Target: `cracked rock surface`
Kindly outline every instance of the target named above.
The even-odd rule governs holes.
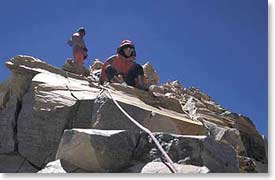
[[[37,58],[29,56],[20,55],[12,58],[4,64],[12,71],[10,78],[0,84],[0,172],[26,172],[57,173],[98,172],[167,173],[169,172],[160,153],[148,135],[141,131],[117,108],[109,94],[100,88],[93,73],[88,79],[53,66]],[[121,105],[124,110],[141,124],[152,131],[181,173],[241,172],[245,173],[268,172],[268,146],[267,139],[258,132],[252,120],[241,114],[231,112],[219,104],[211,97],[197,88],[193,87],[186,88],[177,81],[171,81],[152,89],[150,93],[131,87],[118,84],[112,84],[108,86],[114,99]],[[159,80],[157,72],[152,65],[146,63],[145,67],[149,84],[157,84]],[[97,77],[101,70],[94,68]]]

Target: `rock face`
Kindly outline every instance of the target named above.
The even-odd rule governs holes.
[[[43,167],[49,161],[54,159],[64,129],[72,127],[89,127],[90,120],[87,116],[91,118],[92,106],[92,102],[86,103],[90,97],[92,101],[95,96],[96,90],[93,97],[92,87],[88,89],[92,92],[88,92],[85,88],[79,91],[78,84],[85,83],[88,88],[88,82],[73,78],[77,76],[65,72],[57,68],[51,66],[40,60],[27,56],[18,56],[8,61],[7,65],[13,72],[11,78],[0,86],[5,89],[0,113],[0,139],[0,153],[8,153],[15,152],[20,154],[35,166],[39,168]],[[80,94],[79,98],[84,100],[80,102],[71,95],[68,86],[73,92],[77,86],[77,91],[73,94]],[[85,94],[90,94],[84,98]],[[76,110],[81,107],[80,111]],[[85,109],[85,113],[81,112]],[[86,105],[91,105],[90,108]]]
[[[241,139],[240,134],[238,130],[234,128],[223,127],[219,127],[219,126],[213,123],[207,121],[203,121],[203,122],[205,126],[209,131],[209,135],[215,139],[215,140],[223,142],[228,144],[234,147],[235,150],[241,155],[246,155],[246,151]]]
[[[74,129],[70,130],[65,131],[57,153],[56,159],[64,160],[81,168],[89,172],[118,172],[129,164],[139,136],[139,132],[134,132],[122,130],[109,130],[79,129]]]
[[[233,113],[229,111],[222,107],[209,96],[201,91],[197,88],[191,87],[187,89],[182,86],[177,80],[172,82],[168,82],[161,86],[163,94],[168,95],[166,96],[177,98],[180,102],[184,111],[184,112],[188,113],[190,118],[198,120],[202,122],[208,131],[208,134],[213,137],[217,140],[231,144],[235,148],[239,155],[244,155],[252,158],[265,164],[267,164],[267,153],[263,151],[267,149],[265,146],[265,142],[262,136],[260,135],[252,121],[247,117],[240,114]]]
[[[172,133],[200,135],[205,133],[204,129],[201,122],[196,121],[192,121],[188,119],[182,114],[167,110],[160,110],[141,101],[137,98],[130,96],[118,91],[112,91],[113,97],[120,102],[121,106],[136,120],[141,124],[153,131],[159,131]],[[108,92],[103,92],[96,98],[93,110],[93,116],[92,127],[98,129],[120,129],[135,130],[139,130],[116,106],[109,96]]]
[[[83,73],[73,66],[61,69],[50,65],[45,62],[33,57],[20,55],[9,60],[6,65],[12,72],[10,78],[0,84],[0,172],[30,172],[49,173],[94,172],[127,172],[150,173],[168,173],[169,169],[163,164],[160,153],[150,138],[138,128],[118,109],[113,100],[116,100],[125,111],[142,125],[152,131],[172,160],[180,173],[268,172],[267,142],[259,133],[251,120],[243,115],[230,112],[216,102],[208,95],[193,87],[185,88],[178,81],[168,82],[152,89],[149,93],[132,87],[115,84],[105,86],[111,91],[103,90],[98,86],[98,77],[102,63],[96,60],[89,72],[85,69],[87,78],[83,78]],[[143,67],[149,84],[158,84],[159,78],[153,66],[148,63]],[[68,61],[64,66],[68,66]]]
[[[143,65],[144,73],[146,81],[146,84],[153,85],[157,85],[159,83],[160,79],[160,78],[153,66],[147,62],[147,63]]]
[[[126,169],[125,172],[149,172],[157,171],[166,172],[167,168],[159,167],[159,163],[157,163],[156,167],[147,164],[151,162],[158,162],[162,156],[151,139],[147,134],[133,131],[117,130],[74,129],[73,129],[71,130],[66,130],[63,135],[57,154],[56,159],[60,159],[61,163],[65,161],[87,172],[120,172]],[[178,173],[184,173],[188,171],[199,172],[235,173],[240,171],[236,151],[229,145],[217,142],[211,138],[204,136],[197,136],[175,135],[163,133],[155,133],[156,137],[164,149],[171,158],[173,162],[176,162],[175,166],[179,169]],[[149,170],[145,170],[150,166]]]
[[[77,74],[79,75],[88,76],[90,75],[90,71],[87,69],[82,65],[80,65],[77,63],[72,59],[68,59],[64,65],[63,65],[62,69],[65,71]]]
[[[16,141],[14,135],[15,135],[16,121],[16,115],[17,117],[19,107],[17,98],[14,96],[12,97],[11,97],[5,105],[5,107],[4,109],[0,111],[0,125],[1,129],[0,138],[0,153],[6,153],[13,152],[16,148]]]
[[[31,77],[30,75],[25,75],[24,72],[22,73],[12,73],[12,76],[7,81],[2,84],[1,85],[1,94],[0,99],[1,97],[0,112],[0,126],[1,130],[0,137],[0,153],[7,153],[12,152],[17,149],[17,141],[15,136],[16,134],[17,124],[17,120],[21,106],[22,100],[24,95],[28,89],[30,85],[30,81]]]
[[[18,150],[23,156],[28,158],[34,165],[41,167],[45,165],[44,163],[54,159],[59,143],[63,133],[64,129],[77,128],[88,128],[90,123],[91,113],[93,106],[88,106],[87,100],[83,96],[86,94],[92,102],[98,92],[96,89],[93,93],[92,88],[89,88],[90,92],[84,88],[75,92],[75,86],[81,83],[74,80],[64,78],[64,77],[49,73],[40,73],[33,78],[30,90],[25,94],[22,103],[22,108],[18,118],[17,129]],[[70,91],[74,92],[74,96],[71,95]],[[85,100],[80,102],[77,98]],[[86,109],[85,113],[82,112]]]
[[[101,70],[102,67],[104,63],[99,60],[100,59],[96,59],[92,62],[94,63],[90,66],[91,71],[100,70]]]
[[[0,154],[0,173],[16,173],[33,172],[37,172],[37,169],[31,165],[27,159],[16,153],[11,153],[7,154]]]
[[[215,172],[234,173],[239,172],[239,167],[236,151],[229,145],[216,141],[210,137],[204,136],[195,136],[177,135],[158,133],[157,132],[156,137],[173,161],[180,164],[184,164],[198,166],[206,166],[211,172]],[[159,158],[161,155],[159,151],[157,151],[156,147],[152,141],[151,138],[144,134],[139,143],[136,149],[136,153],[134,155],[134,159],[149,162]]]
[[[171,173],[171,172],[167,166],[164,163],[160,162],[151,162],[147,164],[142,168],[141,173]],[[206,167],[205,166],[201,167],[189,165],[182,165],[174,163],[174,165],[176,168],[178,173],[185,173],[192,174],[197,173],[209,173],[209,169]]]

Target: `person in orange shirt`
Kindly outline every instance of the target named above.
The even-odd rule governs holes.
[[[73,56],[75,61],[80,65],[82,65],[85,59],[87,58],[88,54],[87,55],[88,50],[86,46],[84,41],[84,37],[86,33],[85,29],[82,27],[81,27],[77,30],[78,31],[74,33],[71,38],[68,42],[69,46],[73,47]]]
[[[140,89],[147,90],[148,90],[144,83],[144,74],[143,67],[135,62],[136,58],[136,52],[135,47],[132,41],[128,40],[123,40],[120,45],[117,49],[117,54],[112,56],[103,64],[101,72],[100,83],[104,85],[104,82],[117,83],[121,83],[126,82],[127,85],[135,87]]]

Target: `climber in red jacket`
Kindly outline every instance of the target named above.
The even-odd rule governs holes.
[[[136,58],[136,52],[134,44],[129,40],[124,40],[120,43],[122,44],[117,49],[117,54],[112,56],[109,58],[107,60],[102,67],[100,81],[102,85],[105,82],[117,83],[121,83],[126,82],[128,86],[129,85],[140,89],[147,90],[147,89],[144,84],[144,74],[143,67],[135,62]]]

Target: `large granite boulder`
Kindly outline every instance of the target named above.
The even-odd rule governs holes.
[[[77,62],[72,59],[67,59],[65,63],[62,67],[62,70],[72,73],[79,75],[85,76],[89,76],[90,74],[90,70],[88,70],[88,69],[84,67],[85,66],[81,64],[81,65],[77,63]]]
[[[182,164],[198,166],[205,166],[213,173],[235,173],[239,172],[239,165],[236,152],[231,146],[215,140],[209,137],[205,136],[195,136],[177,135],[161,133],[155,133],[155,136],[158,140],[164,149],[175,163]],[[134,161],[141,162],[160,161],[161,154],[157,149],[151,138],[147,134],[142,134],[134,155]]]
[[[201,167],[190,165],[186,165],[178,164],[174,163],[173,165],[176,169],[178,174],[179,173],[182,173],[187,174],[185,173],[192,174],[205,173],[209,173],[209,169],[206,167],[205,166]],[[160,162],[151,162],[147,164],[141,169],[141,173],[171,173],[171,171],[164,163]]]
[[[18,151],[31,162],[37,166],[42,167],[50,161],[54,160],[59,143],[63,133],[64,129],[69,129],[74,127],[83,128],[88,128],[90,124],[93,100],[96,96],[98,92],[98,89],[94,89],[88,86],[88,83],[85,81],[68,78],[48,72],[49,73],[42,73],[38,74],[33,78],[31,87],[24,97],[22,103],[22,108],[18,118],[17,131]]]
[[[118,172],[129,165],[132,155],[137,143],[139,136],[139,132],[120,130],[106,130],[84,129],[71,129],[64,132],[56,157],[56,159],[60,159],[62,163],[62,161],[66,161],[72,164],[90,172]]]
[[[127,173],[148,172],[154,173],[161,172],[167,172],[167,167],[164,169],[160,163],[162,156],[152,140],[147,134],[133,131],[117,130],[76,129],[71,129],[64,132],[56,157],[57,160],[60,159],[63,169],[75,169],[80,168],[80,170],[90,172],[129,172]],[[236,152],[230,145],[224,144],[211,138],[204,136],[194,136],[174,135],[165,133],[153,133],[174,163],[179,173],[196,173],[200,172],[204,173],[208,172],[225,173],[234,173],[239,172],[239,165]],[[67,162],[77,168],[65,168]],[[72,170],[68,170],[65,172],[72,172]]]
[[[18,73],[22,75],[20,76],[28,76],[32,78],[33,77],[37,74],[39,73],[48,72],[63,76],[64,77],[69,77],[77,79],[86,79],[77,74],[68,72],[69,71],[65,71],[59,68],[49,64],[46,62],[34,57],[25,55],[19,55],[10,59],[9,61],[5,62],[5,65],[14,73],[18,74]]]
[[[163,102],[165,98],[161,97],[155,97],[147,92],[135,89],[130,93],[131,89],[135,88],[116,86],[112,85],[116,88],[114,90],[110,86],[112,97],[113,98],[118,101],[122,108],[132,117],[137,121],[152,131],[157,132],[163,132],[179,134],[183,134],[200,135],[205,134],[205,129],[202,123],[198,121],[191,120],[189,117],[182,113],[177,112],[171,105],[169,109],[164,108],[165,102]],[[92,128],[99,129],[114,129],[141,130],[131,122],[119,109],[115,104],[107,91],[103,91],[95,100],[95,103],[93,109],[93,115]],[[167,100],[166,105],[170,103],[173,104],[172,101]],[[180,106],[177,101],[176,103],[177,107],[181,107]]]
[[[10,79],[1,84],[0,103],[0,153],[19,152],[37,167],[43,167],[49,161],[54,159],[60,139],[65,128],[77,127],[82,128],[89,127],[92,113],[93,101],[99,90],[94,88],[89,87],[89,83],[82,78],[76,75],[68,73],[60,69],[50,65],[45,62],[33,57],[20,55],[13,58],[6,62],[6,66],[12,71],[12,75]]]
[[[41,60],[30,56],[20,55],[12,58],[4,64],[12,71],[11,77],[7,80],[0,84],[0,142],[0,153],[18,152],[18,145],[17,138],[18,128],[17,121],[22,108],[32,110],[31,103],[28,108],[23,106],[31,102],[26,102],[26,98],[24,98],[24,105],[22,105],[23,98],[27,92],[34,93],[29,88],[33,87],[32,83],[32,79],[36,74],[41,73],[47,73],[51,72],[59,77],[63,78],[62,83],[64,86],[64,82],[69,82],[68,80],[64,81],[64,76],[67,77],[77,79],[84,79],[76,75],[68,73]],[[42,95],[40,99],[47,97]],[[53,86],[52,89],[56,88],[56,86]],[[28,129],[32,129],[30,126]],[[65,89],[65,86],[62,88]],[[47,80],[50,81],[50,79]],[[27,96],[30,97],[30,95]]]
[[[215,140],[220,141],[226,143],[230,145],[237,151],[239,155],[246,155],[246,150],[242,142],[241,138],[240,133],[237,129],[233,128],[230,128],[222,126],[217,125],[208,121],[203,121],[203,123],[205,126],[209,131],[209,136],[213,137]]]
[[[148,62],[144,64],[143,67],[145,78],[146,84],[151,85],[157,85],[159,83],[160,79],[160,78],[153,66]]]

